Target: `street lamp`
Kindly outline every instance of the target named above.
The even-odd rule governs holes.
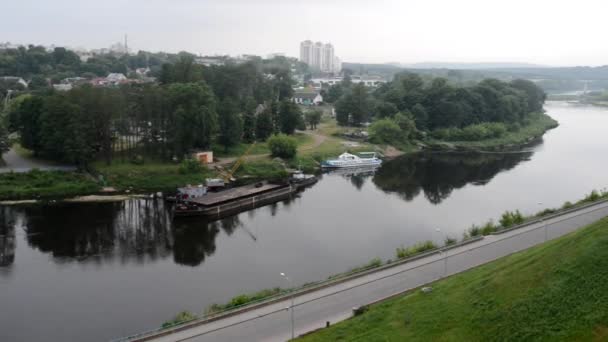
[[[440,256],[442,252],[443,252],[444,256],[443,255],[444,265],[444,270],[443,277],[446,277],[447,275],[447,250],[445,250],[445,246],[446,248],[445,244],[442,248],[439,249]],[[438,228],[434,230],[439,233],[441,237],[441,229]],[[443,251],[442,250],[443,247]]]
[[[543,215],[541,213],[540,218],[541,222],[541,226],[545,226],[544,227],[545,243],[548,239],[548,234],[547,225],[547,221],[543,219]],[[542,207],[543,203],[542,202],[538,202],[538,204],[542,211]]]
[[[290,291],[292,291],[291,296],[290,312],[291,316],[291,337],[292,341],[295,337],[294,326],[294,302],[293,285],[291,280],[285,273],[281,272],[280,275],[284,278],[285,278],[289,285]]]

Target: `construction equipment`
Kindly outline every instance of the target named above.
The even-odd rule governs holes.
[[[224,180],[227,183],[236,180],[233,176],[237,170],[238,170],[245,160],[245,158],[249,155],[256,143],[254,141],[248,148],[243,155],[240,156],[233,165],[228,171],[223,169],[224,168],[216,168],[220,175]]]

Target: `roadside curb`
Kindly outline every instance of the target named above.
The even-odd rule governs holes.
[[[561,216],[601,204],[608,203],[608,199],[604,199],[586,204],[576,207],[562,210],[558,210],[557,212],[526,222],[522,224],[505,229],[499,230],[491,233],[488,235],[500,235],[508,232],[526,227],[534,224],[539,223]]]
[[[206,318],[204,318],[163,330],[142,333],[140,338],[137,335],[111,340],[115,342],[122,341],[148,341],[159,337],[166,336],[201,325],[202,325],[264,307],[290,298],[293,296],[300,296],[358,278],[392,268],[418,260],[435,254],[439,254],[446,251],[473,243],[484,239],[483,235],[466,240],[443,248],[438,248],[404,259],[395,261],[391,263],[376,267],[337,279],[323,282],[304,288],[283,294],[274,298],[270,298],[265,301],[245,306],[244,307]]]

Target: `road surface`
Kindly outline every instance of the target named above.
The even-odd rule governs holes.
[[[446,275],[452,275],[510,254],[533,246],[573,231],[596,221],[608,215],[608,202],[602,202],[498,235],[491,235],[472,243],[454,248],[442,254],[435,254],[411,262],[388,268],[305,294],[294,297],[294,319],[295,336],[323,327],[328,321],[332,324],[351,317],[353,307],[371,303],[422,285],[430,283]],[[145,340],[156,341],[211,341],[216,342],[231,341],[285,341],[291,339],[290,299],[285,300],[203,324],[194,325],[190,328],[163,336],[156,336]]]
[[[54,170],[70,171],[75,170],[75,166],[63,165],[34,158],[26,158],[19,155],[13,147],[9,151],[2,155],[4,163],[0,163],[0,173],[9,172],[28,172],[35,168],[41,170],[49,171]]]

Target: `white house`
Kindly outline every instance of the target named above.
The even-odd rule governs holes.
[[[106,78],[106,80],[110,83],[114,83],[114,84],[122,82],[127,80],[127,78],[124,74],[120,73],[110,73]]]
[[[307,105],[317,105],[322,102],[323,102],[323,98],[319,92],[307,90],[296,90],[294,94],[292,99],[294,103],[298,104]]]

